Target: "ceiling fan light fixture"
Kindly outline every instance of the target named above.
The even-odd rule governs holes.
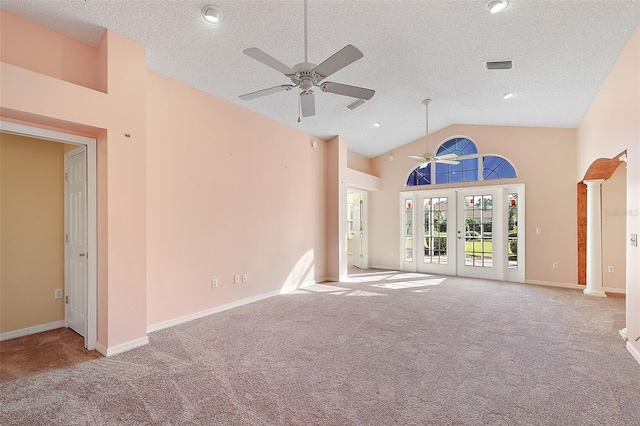
[[[494,14],[504,10],[508,5],[509,5],[508,0],[489,0],[485,3],[485,7],[490,13]]]
[[[202,15],[205,20],[210,23],[219,23],[223,18],[223,13],[220,7],[213,5],[208,5],[202,8]]]

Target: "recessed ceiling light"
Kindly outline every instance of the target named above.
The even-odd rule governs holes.
[[[381,125],[381,123],[379,122],[374,122],[373,125],[375,127],[380,127]]]
[[[485,8],[492,13],[497,13],[505,9],[508,5],[508,0],[488,0],[485,4]]]
[[[506,92],[501,94],[501,97],[506,100],[511,98],[515,95],[514,94],[513,92]]]
[[[220,7],[213,5],[206,5],[202,10],[202,14],[204,19],[208,22],[213,23],[217,23],[221,21],[223,17],[223,13]]]

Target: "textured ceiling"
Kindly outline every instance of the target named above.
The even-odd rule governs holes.
[[[247,47],[257,47],[290,66],[304,61],[303,1],[243,1],[233,0],[173,1],[109,0],[0,1],[1,8],[95,46],[107,27],[146,46],[148,68],[278,121],[325,139],[339,134],[347,138],[349,149],[370,158],[425,135],[423,99],[430,97],[430,132],[456,123],[490,125],[576,127],[640,20],[640,0],[574,1],[513,0],[505,11],[492,15],[484,7],[484,0],[368,1],[308,1],[308,61],[318,64],[349,43],[363,51],[365,57],[327,78],[332,81],[375,89],[377,94],[364,105],[352,111],[345,108],[352,98],[316,91],[316,116],[298,121],[297,91],[282,92],[250,101],[239,100],[238,95],[290,82],[286,77],[241,53]],[[217,4],[224,12],[223,22],[208,25],[199,14],[205,4]],[[486,71],[483,61],[515,59],[514,70]],[[499,97],[502,92],[515,92],[515,96],[507,101]]]

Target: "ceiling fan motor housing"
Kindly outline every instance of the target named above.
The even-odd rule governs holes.
[[[323,78],[315,73],[316,64],[310,63],[301,63],[294,66],[293,68],[296,72],[295,76],[290,76],[293,83],[299,86],[301,90],[306,91],[315,85],[317,86]]]

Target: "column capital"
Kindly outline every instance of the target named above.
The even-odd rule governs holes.
[[[606,179],[591,179],[587,180],[584,180],[583,183],[584,183],[588,186],[586,187],[597,187],[601,185],[605,180]]]

